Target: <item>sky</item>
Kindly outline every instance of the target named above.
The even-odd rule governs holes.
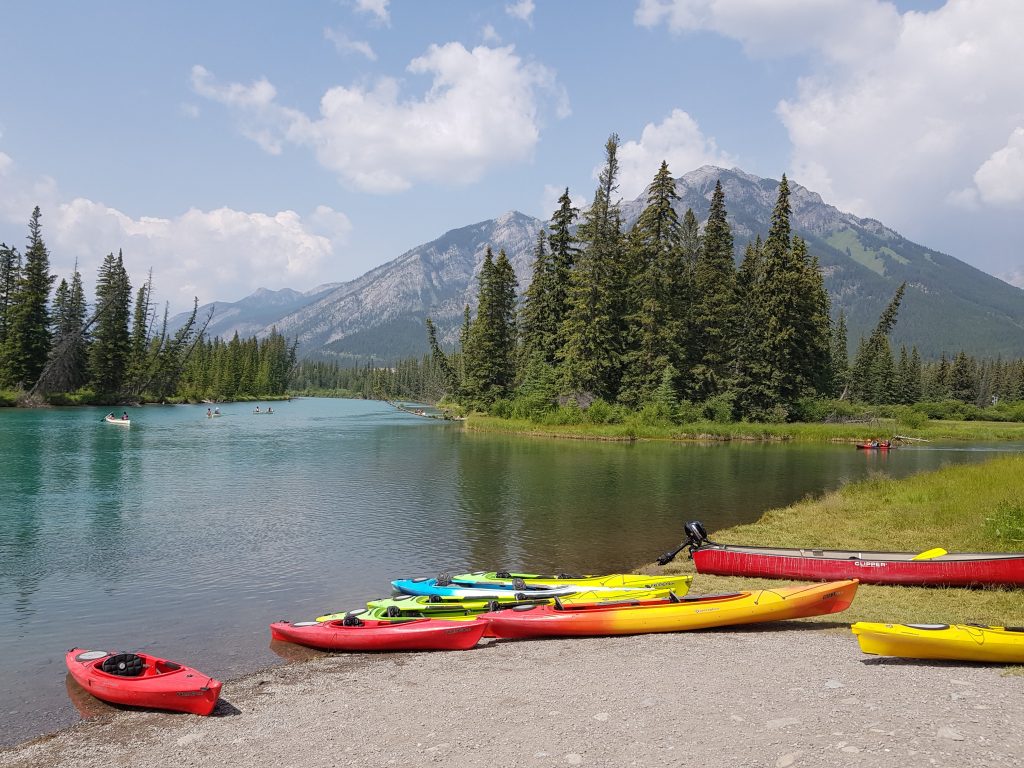
[[[1011,0],[352,0],[84,3],[54,0],[43,3],[5,3],[0,26],[0,241],[23,248],[33,207],[39,205],[53,273],[67,278],[76,264],[90,284],[105,253],[121,251],[136,287],[152,267],[155,297],[176,311],[211,300],[236,301],[259,288],[308,290],[322,283],[350,280],[447,231],[517,210],[546,220],[566,187],[579,205],[591,199],[609,134],[620,136],[621,198],[638,197],[665,159],[675,177],[709,163],[777,179],[784,173],[845,211],[880,220],[905,236],[1024,287],[1024,66],[1018,33],[1024,28],[1024,1]]]

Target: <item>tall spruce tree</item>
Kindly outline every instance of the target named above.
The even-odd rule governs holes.
[[[87,308],[81,276],[76,262],[70,286],[63,278],[55,293],[52,310],[53,338],[49,360],[37,389],[46,392],[68,392],[76,390],[86,382],[88,357]]]
[[[141,394],[141,384],[148,378],[148,374],[153,362],[150,353],[151,348],[150,341],[155,314],[152,305],[152,270],[150,270],[147,280],[137,291],[133,313],[127,371],[127,390],[133,394]]]
[[[902,283],[880,316],[878,323],[867,340],[862,342],[852,369],[851,384],[851,392],[855,399],[874,404],[883,404],[891,402],[895,396],[894,383],[895,367],[888,338],[896,323],[899,309],[905,292],[906,284]]]
[[[2,362],[4,346],[8,336],[8,330],[12,313],[14,296],[16,292],[21,270],[21,258],[17,249],[8,246],[4,243],[0,243],[0,362]],[[0,372],[0,380],[4,377]]]
[[[563,391],[573,395],[588,393],[612,400],[617,394],[623,342],[623,319],[622,312],[624,273],[624,252],[620,212],[614,197],[618,187],[618,137],[614,133],[605,144],[606,158],[592,204],[585,214],[576,236],[582,247],[576,259],[576,266],[570,275],[566,315],[561,328],[562,345],[558,353]]]
[[[123,264],[123,258],[120,250],[116,258],[111,252],[105,258],[99,270],[96,288],[97,318],[90,351],[90,382],[97,392],[105,394],[121,394],[128,368],[131,350],[129,323],[131,315],[131,286]]]
[[[949,373],[949,396],[953,399],[967,403],[974,403],[978,393],[976,362],[961,349],[955,358]]]
[[[558,199],[558,207],[552,216],[548,241],[552,273],[551,282],[551,304],[556,326],[556,337],[554,345],[556,352],[563,346],[562,327],[568,312],[568,293],[571,274],[575,265],[579,250],[573,231],[580,211],[573,206],[568,187]]]
[[[680,224],[674,205],[679,198],[667,164],[663,161],[648,191],[648,203],[627,238],[627,251],[631,273],[626,295],[627,308],[623,374],[619,395],[621,402],[636,406],[650,399],[661,383],[663,371],[680,357],[679,346],[683,328],[682,319],[676,312],[677,282],[684,279]]]
[[[560,319],[557,313],[555,291],[555,274],[552,256],[547,247],[547,233],[541,228],[535,247],[531,282],[526,292],[520,314],[520,325],[523,360],[529,360],[537,352],[549,363],[554,363],[558,340],[558,326]]]
[[[40,209],[37,205],[33,211],[29,224],[28,246],[7,314],[8,328],[0,368],[0,376],[4,377],[2,384],[27,388],[34,384],[46,365],[51,346],[51,329],[49,309],[50,292],[55,278],[49,271],[49,254],[42,237]]]
[[[702,400],[712,396],[726,388],[734,367],[735,336],[737,329],[737,289],[733,237],[727,218],[724,193],[719,180],[713,192],[709,213],[695,267],[693,332],[690,349],[693,363],[691,391],[695,399]]]
[[[500,251],[498,258],[494,259],[492,250],[488,245],[479,279],[479,299],[477,316],[469,328],[469,345],[466,351],[466,393],[470,399],[486,405],[510,394],[515,382],[516,325],[515,318],[517,291],[517,283],[514,271],[504,251]]]
[[[831,339],[830,361],[831,365],[831,393],[833,397],[843,398],[848,394],[847,390],[850,378],[848,344],[848,334],[844,311],[840,309],[836,323],[832,330]]]

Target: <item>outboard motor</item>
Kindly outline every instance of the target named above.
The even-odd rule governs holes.
[[[711,543],[708,537],[707,531],[701,522],[696,520],[685,523],[684,530],[687,535],[688,544],[693,550],[702,546],[702,545]]]
[[[700,521],[691,521],[685,524],[684,529],[686,537],[679,547],[675,550],[664,554],[656,561],[660,565],[665,565],[672,560],[684,549],[689,548],[691,557],[694,550],[698,549],[703,546],[713,544],[709,539],[707,532],[703,525]]]

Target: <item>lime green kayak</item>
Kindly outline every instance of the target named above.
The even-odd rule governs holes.
[[[496,590],[490,600],[471,598],[441,598],[434,596],[403,595],[369,601],[365,614],[360,614],[360,618],[371,618],[377,620],[420,618],[472,619],[483,613],[519,605],[546,605],[554,603],[554,598],[523,598],[517,592]],[[591,604],[598,605],[621,601],[625,599],[642,602],[667,599],[673,590],[667,589],[643,590],[638,589],[582,591],[558,597],[562,604],[577,605]],[[343,619],[350,611],[328,613],[316,618],[319,622]]]

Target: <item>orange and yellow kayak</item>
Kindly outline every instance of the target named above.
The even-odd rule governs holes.
[[[741,592],[727,595],[687,596],[676,601],[647,604],[629,601],[617,604],[585,605],[562,604],[559,600],[553,605],[526,605],[482,615],[490,622],[489,632],[499,638],[527,638],[551,636],[580,636],[619,635],[679,631],[791,619],[841,612],[850,606],[859,584],[856,579],[819,584],[794,586]]]

